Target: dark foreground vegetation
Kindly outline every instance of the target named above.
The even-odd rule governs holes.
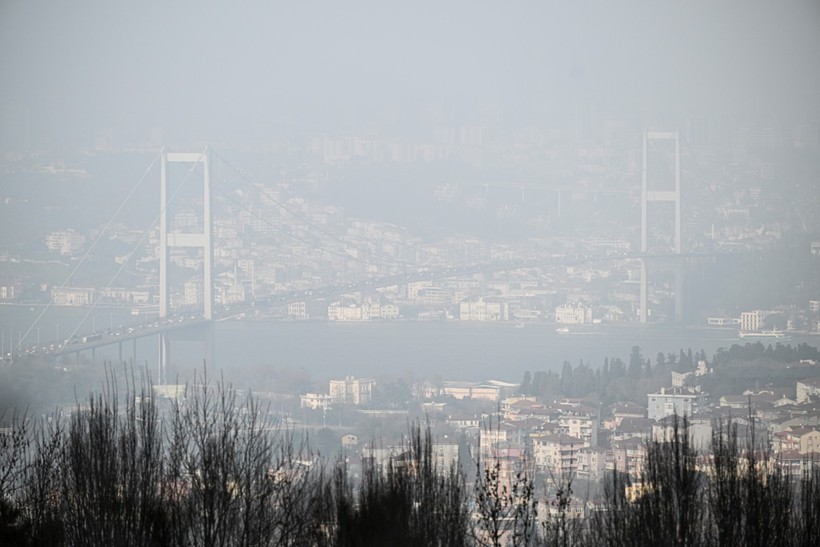
[[[548,491],[523,472],[507,477],[497,462],[479,462],[469,482],[455,469],[437,469],[429,428],[413,425],[403,454],[381,466],[365,460],[360,477],[350,473],[345,461],[325,462],[286,428],[274,426],[254,398],[241,397],[229,386],[202,378],[162,409],[145,389],[137,393],[133,377],[121,391],[112,376],[106,389],[75,408],[69,417],[33,421],[24,415],[12,416],[0,437],[0,545],[193,545],[442,546],[479,545],[778,545],[820,545],[820,473],[814,470],[792,480],[767,455],[744,450],[755,443],[738,437],[732,423],[716,430],[711,454],[698,454],[689,443],[687,420],[676,420],[668,442],[649,443],[643,474],[638,482],[613,473],[606,480],[605,495],[586,518],[572,518],[572,477],[559,478],[550,486],[549,503],[540,502]]]

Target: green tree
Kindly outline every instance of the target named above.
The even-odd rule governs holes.
[[[521,384],[520,390],[523,395],[530,395],[531,393],[532,376],[529,370],[525,370]]]
[[[665,356],[662,352],[658,352],[656,359],[656,368],[662,370],[666,367],[666,361]]]
[[[628,372],[628,376],[631,378],[637,378],[641,377],[644,366],[644,360],[642,355],[640,346],[636,345],[632,347],[629,361]]]

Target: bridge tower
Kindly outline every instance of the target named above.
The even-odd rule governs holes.
[[[673,259],[673,268],[675,275],[675,321],[680,322],[683,318],[683,266],[681,228],[680,170],[680,149],[678,132],[671,132],[649,131],[644,133],[643,141],[642,181],[641,204],[641,252],[644,256],[641,259],[640,300],[640,323],[646,323],[648,315],[648,258],[648,211],[649,203],[664,202],[674,202],[674,254],[678,256]],[[649,186],[653,181],[648,180],[648,161],[651,141],[672,141],[674,146],[674,190],[652,190]]]
[[[207,147],[201,152],[169,152],[164,147],[161,153],[160,188],[161,207],[160,220],[159,319],[166,318],[170,307],[170,295],[168,277],[169,250],[175,247],[202,248],[204,256],[204,285],[203,289],[204,303],[203,317],[210,322],[213,318],[213,254],[212,218],[209,153]],[[201,164],[204,172],[203,181],[203,231],[199,233],[191,233],[169,232],[168,227],[169,206],[168,179],[168,163]],[[166,383],[166,372],[170,357],[170,342],[169,333],[164,332],[160,334],[159,355],[159,383]],[[210,343],[209,336],[206,332],[206,343]]]

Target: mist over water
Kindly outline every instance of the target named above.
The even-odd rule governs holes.
[[[755,341],[738,339],[737,330],[657,326],[616,326],[594,325],[574,328],[568,333],[557,333],[554,324],[484,324],[438,321],[402,321],[393,322],[337,323],[322,321],[222,321],[215,323],[215,368],[224,370],[228,378],[238,386],[252,388],[257,380],[276,370],[303,370],[315,382],[348,375],[375,377],[401,377],[412,379],[481,381],[491,379],[519,382],[525,370],[560,371],[564,360],[576,366],[581,360],[594,368],[601,366],[605,358],[619,358],[627,362],[633,345],[640,346],[643,356],[654,361],[658,352],[677,353],[681,350],[705,351],[709,359],[719,349]],[[170,373],[186,376],[203,363],[203,345],[197,334],[177,336],[172,345],[174,368]],[[40,334],[42,343],[50,343],[58,329],[67,338],[87,313],[86,309],[56,308],[51,322],[42,324]],[[85,319],[80,332],[132,324],[140,318],[123,309],[96,309]],[[21,325],[29,325],[39,313],[41,307],[1,306],[0,315],[8,347],[10,330],[14,329],[15,344]],[[156,370],[158,343],[155,336],[137,341],[137,365]],[[96,361],[116,363],[119,357],[118,345],[96,349]],[[782,342],[794,345],[805,342],[816,346],[816,337],[796,336]],[[133,342],[122,342],[124,362],[132,362]],[[90,359],[90,352],[84,351],[80,358]],[[76,356],[71,354],[62,359],[75,360]],[[150,317],[142,317],[141,322],[153,321]],[[765,346],[777,341],[763,340]]]
[[[370,278],[386,273],[385,263],[347,260],[383,253],[406,267],[433,256],[437,267],[508,256],[610,253],[588,245],[611,244],[616,254],[640,248],[641,136],[651,130],[676,131],[681,143],[683,252],[740,253],[691,267],[684,324],[703,326],[707,316],[735,317],[747,310],[773,311],[776,328],[817,331],[817,312],[808,310],[820,295],[820,267],[809,250],[818,237],[818,122],[820,114],[820,6],[812,1],[644,2],[520,2],[513,5],[467,2],[241,3],[150,2],[115,6],[108,2],[63,3],[10,1],[0,4],[0,115],[2,264],[0,286],[18,289],[12,301],[33,304],[0,307],[3,346],[57,342],[71,336],[148,320],[118,308],[95,310],[78,326],[86,311],[54,307],[32,328],[51,289],[61,284],[160,148],[200,151],[206,144],[239,169],[214,160],[215,216],[220,224],[221,286],[268,294]],[[618,321],[636,322],[637,262],[589,266],[585,273],[558,268],[482,280],[510,282],[504,289],[460,288],[442,316],[459,318],[458,300],[523,294],[528,283],[543,294],[536,324],[473,324],[457,321],[368,323],[225,321],[215,325],[216,365],[238,374],[270,368],[304,369],[315,379],[347,375],[519,380],[523,370],[556,370],[566,361],[600,366],[605,356],[625,359],[636,344],[646,358],[690,348],[711,353],[737,342],[736,331],[663,326],[592,325],[559,335],[553,322],[556,307],[565,304],[604,308]],[[112,226],[119,235],[106,237],[68,285],[138,287],[156,297],[158,248],[148,227],[159,211],[158,175],[154,172]],[[675,284],[669,271],[652,273],[651,318],[671,323]],[[202,281],[199,256],[175,262],[175,304],[188,298],[181,285]],[[667,202],[650,213],[651,240],[668,248],[674,208]],[[66,230],[81,232],[86,245],[63,256],[45,248],[48,235]],[[199,366],[203,355],[197,341],[178,341],[172,350],[176,369]],[[198,226],[199,197],[182,192],[171,221]],[[137,341],[136,362],[156,366],[157,350],[154,338]],[[669,176],[665,151],[649,167],[653,177]],[[97,351],[97,359],[120,357],[117,344]],[[146,259],[115,278],[122,260]],[[411,309],[419,303],[396,292],[389,296]],[[370,291],[349,306],[386,296]],[[131,342],[122,345],[124,359],[131,358]],[[296,215],[273,205],[280,198]],[[795,335],[792,344],[817,339]]]
[[[315,323],[280,323],[220,324],[217,329],[217,358],[227,371],[236,366],[288,366],[305,369],[318,379],[344,375],[399,376],[421,379],[465,380],[476,381],[495,379],[517,383],[525,370],[550,370],[559,372],[565,359],[575,366],[581,360],[597,369],[607,357],[628,360],[632,346],[639,345],[645,357],[653,359],[658,352],[668,353],[690,348],[694,351],[704,349],[710,357],[720,347],[727,347],[738,342],[735,331],[690,330],[679,328],[649,327],[644,329],[592,328],[571,334],[557,334],[553,326],[532,324],[523,329],[508,325],[490,325],[429,322],[403,322],[354,325]],[[233,346],[232,340],[241,340],[242,352],[230,351],[241,345]],[[219,345],[224,338],[227,348]]]

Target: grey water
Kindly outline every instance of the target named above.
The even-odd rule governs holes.
[[[314,381],[347,375],[442,380],[487,380],[520,381],[525,370],[560,370],[565,360],[576,366],[581,360],[594,367],[600,366],[607,357],[628,360],[632,346],[639,345],[645,358],[654,359],[659,352],[705,351],[709,358],[721,347],[747,343],[738,339],[735,330],[655,325],[594,325],[570,328],[568,333],[559,333],[553,323],[470,323],[454,321],[394,321],[343,323],[323,321],[237,321],[217,321],[213,332],[213,361],[208,368],[222,370],[237,384],[261,371],[295,369],[307,373]],[[36,343],[38,335],[41,346],[67,338],[76,330],[81,333],[150,321],[151,316],[132,316],[129,309],[118,308],[89,310],[80,308],[50,308],[24,341],[24,345]],[[159,340],[154,336],[140,339],[136,345],[127,342],[97,349],[95,357],[98,362],[120,360],[156,368]],[[22,337],[43,309],[37,306],[0,306],[0,334],[6,351]],[[176,371],[192,370],[210,358],[201,339],[172,340],[172,365]],[[780,343],[818,345],[818,338],[796,335]],[[777,340],[763,340],[764,344],[774,344]]]

